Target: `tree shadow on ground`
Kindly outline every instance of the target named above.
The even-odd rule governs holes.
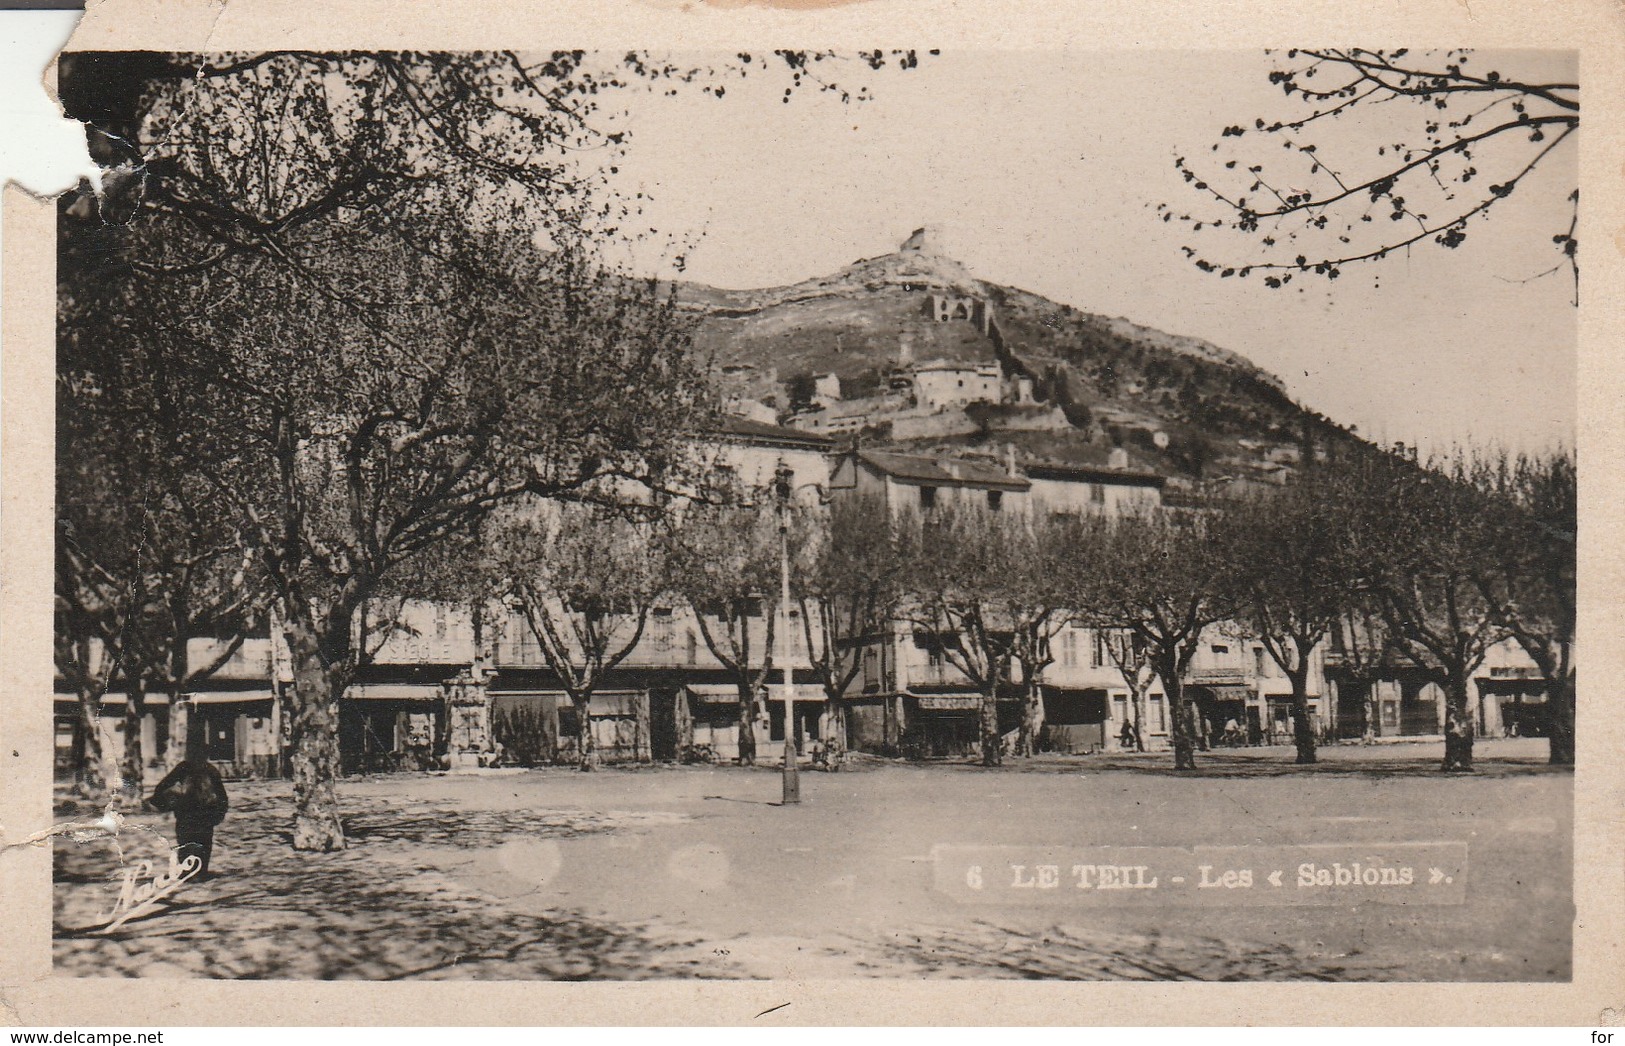
[[[566,910],[521,914],[411,858],[412,849],[435,846],[484,847],[527,835],[608,831],[612,822],[601,815],[416,811],[410,815],[377,801],[345,818],[355,826],[351,849],[329,854],[296,853],[287,845],[287,803],[268,797],[244,797],[219,833],[214,864],[220,877],[184,885],[160,911],[105,934],[96,932],[117,896],[119,870],[141,860],[167,860],[168,837],[144,830],[82,844],[60,841],[55,850],[56,972],[70,976],[145,976],[259,979],[625,979],[743,975],[725,964],[694,957],[690,942],[658,937],[649,928],[594,919]]]

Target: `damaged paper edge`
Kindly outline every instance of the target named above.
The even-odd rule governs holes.
[[[54,176],[61,180],[53,183],[49,169],[45,175],[36,174],[25,180],[19,179],[16,171],[9,169],[0,172],[6,182],[16,184],[19,190],[38,200],[47,200],[69,190],[82,179],[88,179],[99,188],[101,170],[89,160],[82,132],[78,123],[62,117],[60,107],[55,98],[55,55],[67,44],[63,43],[46,51],[31,51],[27,62],[13,61],[12,65],[29,70],[39,69],[41,60],[44,66],[42,75],[35,75],[32,71],[20,74],[29,77],[30,87],[25,96],[33,96],[32,84],[40,84],[44,88],[37,93],[44,95],[32,108],[49,112],[61,135],[62,151],[54,153],[54,162],[61,163],[60,173]],[[110,805],[96,820],[66,821],[37,830],[15,842],[8,842],[1,849],[7,852],[15,849],[39,851],[45,849],[47,843],[56,838],[63,837],[79,842],[89,843],[104,838],[116,839],[121,831],[129,831],[136,826],[128,826],[117,809]],[[11,963],[6,963],[7,972],[0,975],[0,1005],[4,1010],[0,1018],[8,1022],[33,1023],[60,1018],[60,1014],[36,1012],[20,1012],[14,1007],[12,990],[4,986],[4,982],[11,981],[10,972]],[[1606,1026],[1618,1026],[1625,1022],[1625,997],[1619,998],[1597,998],[1590,1000],[1598,1009],[1594,1010],[1598,1018],[1597,1023]],[[1274,1003],[1252,1011],[1255,1019],[1269,1012],[1280,1012],[1279,1008],[1285,996],[1263,992],[1258,997],[1261,1001],[1268,998]],[[17,942],[16,932],[22,919],[19,914],[0,921],[0,928],[10,944]],[[19,738],[17,718],[13,716],[5,750],[0,756],[11,755],[10,746],[33,735],[34,731],[29,730],[24,738]],[[36,221],[8,222],[8,232],[36,231]],[[23,561],[29,553],[13,547],[6,555],[8,567]],[[1597,723],[1598,749],[1603,747],[1602,734],[1618,734],[1618,724],[1608,727]],[[14,354],[20,354],[22,349],[14,345],[7,348],[8,380],[15,372],[8,368],[15,360]],[[906,1010],[926,1018],[926,1011],[914,1007],[923,1005],[923,992]],[[18,134],[14,133],[14,140],[24,140],[30,149],[38,148],[33,134]],[[24,644],[13,635],[11,642],[0,642],[0,647],[11,647],[14,652],[25,650]],[[7,428],[8,444],[15,446],[14,438],[21,430],[14,417],[12,426]],[[667,986],[670,991],[685,991],[693,995],[694,986],[686,983],[678,983]],[[30,781],[36,780],[36,775],[19,773],[14,769],[10,776],[13,783],[21,783],[25,776]],[[8,512],[12,517],[5,528],[15,537],[19,523],[15,515]],[[680,1006],[665,1011],[667,1020],[680,1019],[682,1011]],[[1543,1009],[1532,997],[1530,1016],[1538,1018]],[[1576,887],[1586,878],[1578,862],[1575,869]],[[45,920],[49,934],[49,885],[47,881]],[[1437,987],[1439,986],[1403,986],[1387,985],[1382,988],[1392,994],[1395,988]],[[27,401],[26,395],[20,393],[14,401],[7,395],[7,405]],[[1576,960],[1579,965],[1582,936],[1576,934]],[[1608,853],[1594,853],[1589,856],[1606,858],[1598,864],[1609,867]],[[1618,955],[1617,949],[1609,949],[1594,957],[1605,959],[1611,954]],[[866,984],[856,983],[853,987],[873,990],[879,983]],[[49,968],[49,940],[47,935],[45,961],[47,972]],[[1494,989],[1494,985],[1465,986],[1470,993],[1474,987]],[[0,826],[0,837],[11,835],[6,826]],[[1513,994],[1522,994],[1517,990],[1529,986],[1510,985]],[[14,295],[8,295],[7,305],[14,304],[19,299]],[[44,450],[37,452],[48,458],[50,453],[48,441]],[[1581,808],[1577,802],[1576,820],[1582,823]],[[1607,850],[1615,851],[1616,842],[1609,842],[1604,844]],[[38,381],[31,381],[31,389],[37,393],[40,387]],[[762,5],[794,7],[799,5],[787,3]],[[469,1002],[473,1002],[476,996],[458,994]],[[12,322],[7,322],[7,335],[13,334]],[[16,478],[16,473],[8,467],[8,479]],[[267,1020],[275,1020],[268,1011],[256,1011],[264,1013]],[[1156,997],[1165,999],[1174,997],[1159,992]],[[11,579],[7,579],[6,590],[12,589]],[[13,768],[19,765],[17,759],[10,759]],[[11,883],[6,883],[6,893],[11,894]],[[7,254],[15,258],[17,252],[8,250]],[[16,695],[11,695],[6,700],[17,701]],[[1581,979],[1577,969],[1576,988]],[[30,290],[37,292],[40,288],[31,285]],[[13,862],[0,862],[0,868]],[[1618,918],[1611,915],[1605,922]],[[1582,429],[1585,420],[1582,410]],[[695,1000],[690,1000],[690,1006],[694,1006]],[[1589,305],[1596,307],[1594,299]],[[8,498],[15,495],[7,491]],[[963,990],[950,987],[950,991]],[[49,389],[48,376],[45,388]],[[1586,705],[1582,698],[1582,709]],[[1617,836],[1617,830],[1610,835]],[[1617,984],[1617,974],[1613,980]]]
[[[55,89],[57,58],[69,44],[83,14],[77,11],[6,12],[8,35],[4,76],[7,82],[0,95],[9,98],[18,121],[7,129],[7,143],[0,143],[0,157],[5,158],[0,177],[38,200],[54,199],[86,180],[100,190],[102,170],[90,159],[82,123],[65,117]]]
[[[2,175],[5,183],[42,202],[55,199],[87,180],[100,193],[103,169],[90,159],[82,123],[66,117],[56,91],[57,60],[78,28],[83,11],[54,11],[8,12],[7,70],[8,84],[4,93],[15,101],[23,119],[8,130],[9,146]],[[152,831],[144,826],[128,825],[120,807],[121,780],[99,818],[92,820],[64,820],[32,832],[17,840],[0,843],[0,852],[44,846],[53,839],[65,837],[79,844],[109,838],[120,852],[120,865],[125,863],[117,838],[127,830]],[[12,833],[0,823],[0,840]]]

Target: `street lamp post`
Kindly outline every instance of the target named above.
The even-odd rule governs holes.
[[[793,472],[781,461],[774,473],[775,491],[779,504],[779,531],[781,550],[781,612],[783,616],[781,650],[781,680],[785,730],[782,778],[782,805],[791,805],[801,803],[795,737],[794,693],[790,660],[791,639],[790,632],[790,586],[788,536],[788,524]]]

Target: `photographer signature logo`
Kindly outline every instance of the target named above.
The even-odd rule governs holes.
[[[121,890],[106,923],[98,932],[114,931],[128,921],[154,912],[161,902],[174,894],[201,869],[201,859],[194,854],[180,859],[178,849],[170,852],[168,867],[160,874],[153,876],[153,862],[144,860],[126,869]]]

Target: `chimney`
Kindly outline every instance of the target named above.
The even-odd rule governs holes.
[[[1128,454],[1125,448],[1119,447],[1114,447],[1109,451],[1108,462],[1108,468],[1115,470],[1122,470],[1127,468],[1129,464]]]
[[[1015,478],[1018,474],[1016,464],[1016,450],[1013,443],[1006,443],[1005,447],[1006,469],[1008,475]]]

